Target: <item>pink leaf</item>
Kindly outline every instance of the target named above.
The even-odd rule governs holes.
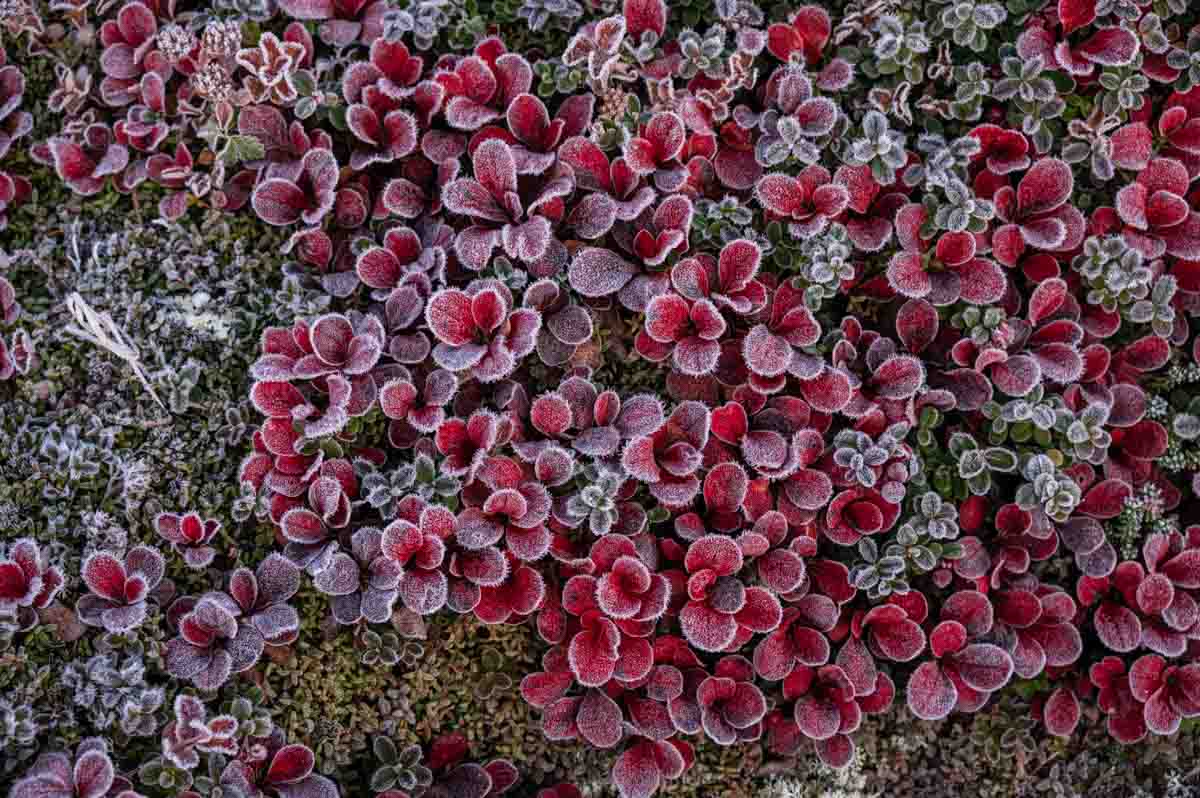
[[[266,775],[267,781],[274,785],[295,783],[305,778],[311,773],[315,763],[314,753],[306,746],[299,743],[282,747],[274,756]]]
[[[466,294],[456,289],[444,289],[429,300],[426,309],[426,319],[430,328],[441,342],[453,346],[461,346],[473,342],[475,329],[472,311],[472,301]]]
[[[265,180],[255,190],[252,197],[252,206],[259,217],[270,224],[283,226],[298,221],[307,205],[307,198],[302,190],[293,183],[279,178]]]
[[[764,377],[773,377],[784,373],[790,364],[792,355],[792,346],[787,340],[770,332],[766,325],[760,324],[752,329],[743,340],[743,355],[749,368],[755,373]]]
[[[1048,732],[1056,736],[1065,737],[1071,736],[1079,722],[1081,715],[1081,707],[1074,691],[1067,687],[1059,687],[1051,695],[1043,707],[1043,717]]]
[[[787,175],[781,174],[768,174],[759,181],[755,189],[755,194],[759,202],[765,208],[773,213],[788,217],[799,208],[803,193],[797,180]]]
[[[691,644],[704,651],[720,651],[732,642],[737,632],[738,624],[732,615],[719,612],[700,602],[689,602],[680,613],[679,620],[685,636]]]
[[[817,410],[827,413],[833,413],[842,410],[850,401],[852,393],[850,382],[844,373],[836,369],[826,368],[816,378],[801,381],[801,391],[805,399]]]
[[[972,638],[981,637],[991,631],[994,615],[991,601],[982,593],[972,590],[961,590],[951,595],[944,603],[940,614],[943,619],[956,621],[963,625],[968,635]]]
[[[1028,316],[1031,323],[1035,325],[1057,312],[1062,305],[1068,292],[1068,288],[1066,282],[1058,278],[1041,282],[1034,289],[1030,296]]]
[[[924,720],[939,720],[949,715],[958,699],[958,692],[952,681],[945,674],[937,662],[922,662],[910,677],[907,688],[907,703],[910,710],[915,716]]]
[[[1113,133],[1110,139],[1112,147],[1112,161],[1118,168],[1129,170],[1138,171],[1146,168],[1153,153],[1153,134],[1144,122],[1135,122],[1123,126]],[[1093,0],[1060,0],[1060,10],[1064,4],[1079,5],[1089,4]],[[1094,5],[1092,11],[1094,17]]]
[[[1120,514],[1126,501],[1132,494],[1132,489],[1128,483],[1118,479],[1109,479],[1096,484],[1088,490],[1077,508],[1077,512],[1099,519],[1106,519],[1113,518]]]
[[[960,677],[973,689],[986,692],[995,691],[1007,683],[1013,672],[1013,663],[1009,654],[997,646],[984,643],[975,643],[952,655],[950,660]]]
[[[113,785],[115,774],[113,764],[108,754],[103,750],[88,750],[76,760],[72,777],[75,789],[73,794],[79,798],[102,798]]]
[[[1075,30],[1091,24],[1096,19],[1096,5],[1095,0],[1058,0],[1058,14],[1063,27],[1064,34],[1069,34]]]
[[[655,760],[654,744],[650,741],[643,739],[624,751],[614,765],[611,776],[613,784],[617,787],[621,798],[649,798],[657,792],[663,777]]]
[[[850,736],[846,734],[837,734],[830,738],[815,742],[814,748],[821,762],[832,768],[839,769],[847,767],[853,760],[855,752],[854,744]]]
[[[925,373],[920,360],[914,357],[898,355],[887,360],[875,370],[872,380],[880,396],[895,400],[906,399],[914,395],[924,385]]]
[[[836,735],[841,727],[841,714],[837,704],[816,697],[812,695],[806,695],[799,699],[794,708],[794,718],[802,733],[808,738],[819,741],[828,739]]]
[[[121,603],[125,602],[125,590],[126,574],[124,565],[111,554],[102,551],[89,556],[82,566],[82,578],[90,591],[100,597]]]
[[[1093,615],[1093,623],[1101,640],[1110,650],[1120,653],[1125,653],[1133,650],[1140,644],[1142,631],[1140,622],[1135,614],[1127,608],[1109,601],[1104,601]]]
[[[603,297],[615,293],[625,286],[638,271],[637,267],[622,258],[611,250],[596,248],[583,248],[573,259],[569,268],[569,280],[572,287],[583,296],[591,298]]]
[[[635,41],[640,37],[643,31],[650,30],[660,37],[665,33],[667,14],[667,8],[664,0],[625,0],[623,10],[628,36]]]
[[[1074,183],[1072,171],[1067,163],[1055,158],[1043,158],[1033,165],[1021,180],[1017,190],[1017,200],[1018,206],[1024,214],[1031,215],[1049,211],[1058,207],[1067,201],[1073,191]]]
[[[1180,553],[1165,563],[1162,567],[1162,571],[1178,588],[1191,589],[1200,588],[1200,549],[1193,548]]]
[[[932,281],[924,266],[921,256],[914,252],[899,252],[891,259],[887,268],[887,277],[889,285],[898,293],[905,297],[920,298],[927,296],[932,291]]]
[[[1089,61],[1105,66],[1125,66],[1132,62],[1138,52],[1140,43],[1138,37],[1131,30],[1114,26],[1100,29],[1076,49],[1077,53]]]
[[[620,634],[612,621],[593,613],[585,616],[585,629],[574,636],[569,644],[568,657],[572,671],[581,685],[595,687],[604,686],[612,677],[613,671],[617,663]]]
[[[718,272],[721,286],[724,291],[730,293],[744,289],[758,272],[761,255],[760,247],[753,242],[745,239],[738,239],[724,246],[720,254],[718,264]]]
[[[938,624],[930,634],[929,639],[930,648],[933,656],[940,659],[963,648],[967,640],[967,631],[965,627],[956,621],[946,620]]]

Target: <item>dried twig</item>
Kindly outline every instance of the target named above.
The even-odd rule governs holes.
[[[106,350],[128,363],[139,380],[159,406],[166,410],[165,406],[149,382],[142,367],[138,350],[126,337],[108,313],[99,313],[90,306],[78,292],[73,292],[67,297],[66,306],[78,326],[68,327],[65,331]]]

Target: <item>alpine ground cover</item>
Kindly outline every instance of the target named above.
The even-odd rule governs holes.
[[[11,796],[378,798],[699,794],[788,796],[956,791],[983,772],[996,795],[1190,795],[1200,702],[1200,339],[1190,324],[1200,313],[1200,66],[1196,11],[1183,2],[890,2],[761,7],[747,0],[587,2],[218,0],[208,3],[13,1],[0,6],[0,412],[4,460],[0,499],[0,778]]]

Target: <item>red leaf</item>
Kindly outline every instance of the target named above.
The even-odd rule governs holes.
[[[595,747],[604,749],[613,747],[620,741],[622,734],[622,713],[616,702],[601,690],[589,689],[580,702],[576,716],[576,723],[581,737]]]
[[[625,0],[623,10],[628,36],[635,41],[639,39],[643,31],[649,30],[661,37],[665,31],[667,15],[667,8],[664,0]]]
[[[915,354],[920,354],[937,336],[939,325],[939,319],[936,309],[928,302],[922,299],[910,299],[903,304],[898,312],[895,323],[897,335],[907,349]]]
[[[1056,158],[1043,158],[1033,165],[1021,180],[1017,190],[1017,205],[1023,215],[1030,216],[1052,210],[1064,204],[1071,195],[1074,185],[1073,174],[1068,164]]]
[[[1119,479],[1107,479],[1093,486],[1084,496],[1076,510],[1081,513],[1099,519],[1106,519],[1113,518],[1120,514],[1127,499],[1132,496],[1133,490],[1129,484]]]
[[[1058,687],[1043,706],[1043,717],[1048,732],[1056,736],[1069,737],[1077,726],[1081,716],[1081,708],[1074,691],[1067,687]]]
[[[963,648],[967,640],[967,630],[962,624],[952,620],[944,620],[935,627],[928,638],[932,655],[939,659]]]
[[[612,250],[596,248],[583,248],[573,259],[569,268],[569,280],[572,288],[585,297],[596,298],[616,293],[628,283],[638,271],[637,267],[623,259]]]
[[[568,657],[571,669],[579,683],[585,686],[603,687],[611,678],[618,659],[620,633],[612,621],[602,617],[596,612],[584,616],[584,629],[573,637],[568,649]]]
[[[907,703],[910,710],[915,716],[924,720],[939,720],[949,715],[958,699],[958,692],[952,681],[945,674],[937,662],[922,662],[910,677],[907,687]]]
[[[1030,322],[1035,325],[1057,312],[1065,300],[1068,290],[1067,284],[1062,279],[1056,278],[1041,282],[1035,288],[1029,299],[1028,317]]]
[[[121,561],[108,553],[100,551],[87,558],[82,567],[82,577],[89,590],[96,595],[120,603],[124,603],[126,575],[125,568]]]
[[[1077,29],[1091,24],[1096,18],[1096,5],[1095,0],[1058,0],[1058,14],[1063,27],[1064,34],[1068,34]]]
[[[1112,160],[1117,167],[1128,170],[1139,171],[1146,168],[1153,153],[1153,134],[1144,122],[1135,122],[1123,126],[1114,132],[1110,139],[1112,147]],[[1092,0],[1060,0],[1060,9],[1065,4],[1081,5],[1090,4]],[[1094,17],[1094,6],[1092,12]]]
[[[473,321],[471,297],[456,289],[444,289],[431,298],[426,307],[426,319],[432,332],[444,343],[454,346],[461,346],[474,341],[475,327]]]
[[[1124,66],[1131,63],[1139,50],[1139,38],[1131,31],[1120,26],[1101,28],[1074,51],[1089,61],[1105,66]]]
[[[1141,642],[1141,624],[1137,617],[1130,609],[1109,601],[1104,601],[1093,615],[1093,623],[1101,640],[1110,650],[1120,653],[1124,653],[1134,650]]]
[[[984,643],[975,643],[952,655],[950,661],[958,674],[968,686],[975,690],[990,692],[997,690],[1008,682],[1013,672],[1013,663],[1009,654],[997,646]]]
[[[282,747],[274,756],[267,772],[267,781],[275,785],[296,783],[311,774],[315,761],[314,753],[306,746],[299,743]]]
[[[655,794],[660,786],[662,775],[656,761],[654,743],[643,738],[624,751],[614,765],[611,776],[613,784],[618,788],[621,798],[649,798]]]
[[[898,400],[906,399],[914,395],[923,386],[925,379],[924,369],[919,359],[910,356],[898,355],[890,358],[880,365],[873,373],[872,382],[880,396],[887,399]]]

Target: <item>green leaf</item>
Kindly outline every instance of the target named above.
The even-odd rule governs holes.
[[[163,771],[162,764],[158,761],[151,761],[143,765],[139,770],[139,777],[143,784],[152,784],[157,782]]]
[[[329,118],[332,125],[337,129],[341,131],[347,130],[348,126],[346,120],[346,116],[347,110],[345,106],[337,106],[329,110]]]
[[[418,456],[414,462],[416,479],[421,482],[426,483],[434,481],[437,475],[435,465],[432,459],[427,456]]]
[[[969,488],[974,495],[983,495],[987,493],[991,485],[991,480],[989,472],[985,472],[975,477],[974,477],[967,482]]]
[[[224,133],[213,118],[209,118],[197,129],[197,135],[208,144],[210,148],[214,148],[216,143]]]
[[[1056,70],[1048,72],[1043,72],[1041,76],[1048,77],[1054,83],[1059,92],[1060,96],[1067,96],[1075,93],[1076,83],[1071,76],[1064,72]]]
[[[223,150],[221,156],[227,165],[234,165],[238,163],[262,159],[265,155],[265,147],[256,137],[245,135],[234,135],[229,137]]]
[[[240,722],[248,720],[251,714],[253,707],[250,701],[240,697],[233,702],[230,713]]]
[[[300,96],[307,96],[313,94],[316,89],[316,83],[311,73],[306,70],[299,70],[293,74],[292,78],[294,87]]]
[[[388,767],[384,767],[375,771],[371,778],[370,785],[373,792],[377,793],[390,789],[396,783],[396,777],[392,769]]]
[[[374,752],[377,759],[386,764],[391,764],[397,761],[398,753],[395,745],[390,738],[382,736],[378,736],[373,739],[372,743]]]
[[[1010,473],[1016,470],[1018,463],[1018,459],[1016,454],[1010,450],[1000,447],[990,447],[984,452],[985,459],[988,465],[992,470],[1006,473]]]
[[[979,448],[978,444],[972,436],[967,433],[957,432],[952,434],[948,442],[948,447],[950,454],[957,458],[964,452]]]
[[[305,120],[314,114],[317,108],[317,102],[315,98],[311,97],[302,97],[294,108],[294,112],[298,119]]]
[[[412,769],[419,766],[422,758],[422,752],[420,746],[415,744],[409,744],[401,753],[399,762],[404,768]]]
[[[843,46],[836,51],[838,56],[853,64],[863,59],[864,55],[862,51],[858,48],[853,46]]]
[[[924,572],[932,571],[937,564],[937,557],[930,549],[923,547],[915,547],[912,552],[912,559],[916,566]]]
[[[941,558],[952,560],[963,558],[965,552],[963,545],[957,542],[953,542],[942,545],[941,550]]]
[[[320,447],[325,453],[328,459],[332,459],[341,458],[344,454],[344,450],[341,444],[331,438],[321,440]]]

